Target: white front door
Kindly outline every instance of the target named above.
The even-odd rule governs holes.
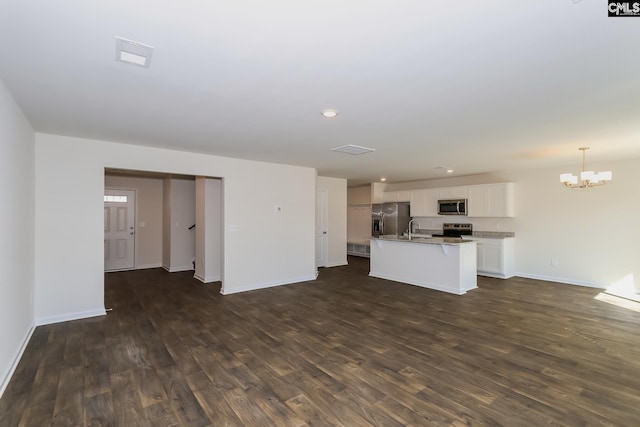
[[[328,263],[328,194],[326,190],[317,190],[316,209],[316,267],[325,267]]]
[[[135,236],[135,191],[129,190],[125,190],[105,189],[104,196],[104,271],[134,269]]]

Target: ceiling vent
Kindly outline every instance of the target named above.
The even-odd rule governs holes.
[[[349,144],[350,145],[346,145],[331,149],[331,151],[349,154],[354,155],[358,155],[373,152],[375,151],[375,149],[358,146]]]
[[[154,47],[134,41],[126,39],[120,37],[116,37],[116,60],[119,61],[147,68],[149,67]]]

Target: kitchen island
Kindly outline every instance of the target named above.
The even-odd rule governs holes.
[[[393,236],[381,236],[371,239],[370,252],[370,276],[414,285],[460,295],[465,293],[469,290],[477,288],[477,264],[476,241],[451,238],[415,238],[411,239]]]

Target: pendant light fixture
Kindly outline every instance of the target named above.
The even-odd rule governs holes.
[[[612,172],[608,171],[596,173],[586,170],[586,162],[585,158],[586,152],[590,147],[578,147],[582,152],[583,159],[582,162],[582,170],[580,174],[580,181],[578,181],[578,176],[568,173],[564,173],[560,175],[560,182],[570,188],[589,188],[603,185],[612,179]]]

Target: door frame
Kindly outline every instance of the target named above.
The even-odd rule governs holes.
[[[316,190],[316,269],[319,267],[327,267],[329,263],[329,192],[325,189]],[[326,221],[325,225],[326,229],[321,230],[321,223],[323,215]],[[319,200],[321,193],[324,200],[324,206],[320,205]],[[322,252],[320,257],[318,257],[318,246]],[[324,244],[318,241],[324,238]]]
[[[133,207],[133,241],[133,265],[130,267],[115,269],[106,270],[103,264],[103,272],[105,273],[123,271],[130,271],[136,269],[136,260],[137,238],[137,228],[136,223],[137,219],[138,203],[137,190],[129,188],[123,188],[107,187],[105,186],[103,190],[103,197],[107,191],[125,191],[133,193],[134,200]],[[104,200],[103,203],[104,206]]]

